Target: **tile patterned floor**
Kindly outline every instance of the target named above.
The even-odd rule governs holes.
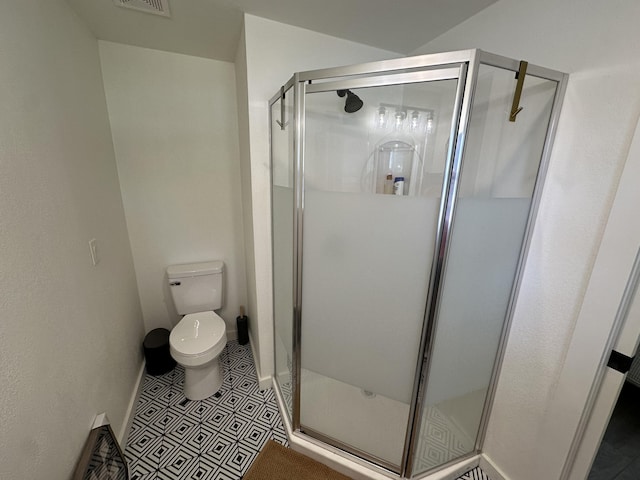
[[[426,411],[423,415],[416,452],[417,461],[416,465],[417,471],[426,471],[464,455],[473,450],[473,441],[445,415],[435,406],[426,405]]]
[[[259,391],[250,346],[240,346],[236,340],[228,343],[220,358],[224,371],[224,383],[218,394],[201,401],[187,401],[183,394],[184,371],[179,365],[170,373],[156,377],[146,375],[141,395],[125,452],[128,460],[131,480],[195,479],[200,480],[237,479],[241,478],[264,444],[270,438],[287,445],[286,437],[272,390]]]
[[[184,370],[179,366],[170,373],[156,377],[146,375],[129,438],[125,454],[128,460],[131,480],[240,480],[266,441],[271,438],[284,445],[288,444],[272,389],[259,391],[250,345],[242,346],[235,341],[230,341],[221,356],[221,362],[224,369],[224,382],[219,394],[201,401],[187,401],[183,394]],[[478,467],[457,480],[491,480]]]
[[[468,472],[457,480],[492,480],[478,467]]]

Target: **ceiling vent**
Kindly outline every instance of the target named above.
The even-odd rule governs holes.
[[[114,0],[114,3],[118,6],[135,10],[158,15],[168,17],[170,17],[170,13],[169,9],[168,0]]]

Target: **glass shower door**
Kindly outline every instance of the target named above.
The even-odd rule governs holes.
[[[429,357],[426,390],[414,460],[413,474],[420,474],[475,451],[482,416],[515,281],[534,192],[558,82],[527,75],[522,94],[523,110],[514,122],[508,121],[515,83],[513,71],[482,64],[479,68],[456,201],[451,233],[448,240],[448,253],[440,287],[432,350],[426,353]]]
[[[271,146],[272,232],[274,340],[275,378],[283,398],[289,421],[292,420],[293,399],[292,393],[293,347],[293,284],[294,266],[293,262],[294,240],[294,224],[293,219],[295,207],[294,192],[294,161],[293,146],[294,130],[293,107],[293,92],[290,90],[272,104],[270,115]]]
[[[304,136],[301,318],[300,429],[306,433],[397,472],[401,469],[417,366],[444,178],[457,119],[458,80],[463,67],[388,75],[383,78],[354,79],[308,85],[305,96]],[[358,105],[357,97],[364,103],[356,112],[346,113]]]

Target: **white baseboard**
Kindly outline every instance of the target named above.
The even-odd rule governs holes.
[[[227,328],[226,333],[227,337],[227,341],[231,341],[239,339],[238,338],[238,334],[237,330],[231,330]]]
[[[259,389],[262,390],[270,389],[272,386],[272,381],[270,377],[259,377],[258,379],[259,385]]]
[[[249,332],[249,342],[251,349],[259,385],[259,390],[264,390],[268,389],[272,387],[272,376],[264,376],[261,371],[260,361],[254,346],[255,344],[252,337],[251,332]]]
[[[125,450],[128,437],[135,415],[137,403],[142,390],[146,364],[145,358],[143,358],[134,388],[132,394],[118,439],[122,450]]]
[[[480,457],[479,467],[493,480],[510,480],[508,476],[498,468],[492,460],[486,454],[482,453]]]

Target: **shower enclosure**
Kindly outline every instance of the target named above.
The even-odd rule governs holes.
[[[422,476],[480,452],[506,335],[566,82],[565,74],[478,50],[468,50],[296,73],[270,101],[275,379],[276,392],[292,434],[308,438],[360,464],[408,478]]]

